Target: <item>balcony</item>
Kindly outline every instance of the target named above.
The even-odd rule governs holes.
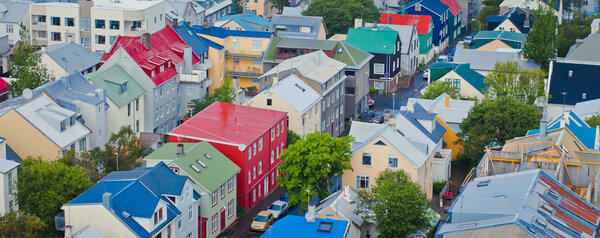
[[[207,71],[205,70],[194,70],[193,69],[192,74],[187,74],[181,73],[180,76],[180,82],[182,83],[195,84],[202,84],[202,87],[208,87],[213,84],[211,79],[207,77]]]
[[[231,58],[251,59],[254,60],[259,60],[263,59],[264,51],[259,51],[245,50],[241,49],[243,50],[226,50],[225,55],[226,57]]]
[[[248,67],[246,70],[233,70],[229,71],[229,75],[231,76],[238,77],[257,78],[262,75],[262,70],[261,70],[257,68]]]

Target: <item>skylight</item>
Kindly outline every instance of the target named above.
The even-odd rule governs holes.
[[[330,222],[321,221],[318,228],[318,231],[327,232],[331,232],[331,231],[333,224],[334,223]]]
[[[205,164],[201,161],[199,159],[195,161],[197,162],[197,163],[204,168],[208,167],[205,165],[207,164]]]
[[[190,167],[195,171],[199,173],[200,173],[199,167],[198,169],[194,164],[190,164]]]
[[[211,159],[211,156],[209,154],[205,153],[204,156],[209,159]]]

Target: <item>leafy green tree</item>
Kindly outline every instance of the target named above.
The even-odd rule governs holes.
[[[98,182],[105,174],[100,169],[99,165],[100,159],[109,154],[102,151],[98,146],[87,152],[85,151],[77,153],[73,150],[69,150],[63,157],[59,159],[59,161],[68,165],[69,166],[78,166],[84,169],[88,174],[90,181],[94,183]]]
[[[42,159],[29,157],[23,161],[22,165],[18,168],[17,193],[17,200],[20,210],[26,213],[32,214],[38,217],[47,225],[43,231],[45,237],[54,234],[56,231],[53,225],[55,216],[61,212],[61,206],[85,191],[93,185],[84,169],[78,166],[71,167],[66,164],[59,161],[48,162],[42,161]]]
[[[357,18],[362,18],[364,22],[373,22],[379,20],[379,11],[374,4],[372,0],[345,0],[341,5],[339,0],[316,0],[310,4],[307,10],[301,13],[306,16],[322,16],[325,22],[329,37],[335,34],[346,34],[349,28],[354,28],[354,20]]]
[[[428,86],[426,92],[418,98],[427,99],[434,99],[443,94],[444,93],[448,94],[451,98],[455,99],[459,99],[462,97],[461,96],[458,89],[452,86],[450,82],[442,81],[438,81],[440,80],[434,82]]]
[[[515,137],[525,135],[528,130],[536,128],[541,117],[541,112],[536,106],[525,103],[510,97],[500,97],[493,100],[484,101],[474,106],[466,119],[460,124],[461,132],[458,133],[459,139],[457,143],[462,145],[462,149],[457,156],[458,160],[468,166],[472,166],[477,164],[484,154],[485,147],[492,146],[504,145],[505,141]]]
[[[600,17],[600,16],[596,15],[591,17],[586,18],[583,14],[575,13],[573,19],[563,21],[563,24],[559,25],[558,49],[558,57],[565,57],[570,47],[576,43],[576,39],[583,39],[589,35],[590,31],[590,26],[593,19]]]
[[[226,74],[223,85],[219,87],[214,90],[213,94],[206,93],[202,100],[198,99],[191,100],[192,106],[192,110],[188,114],[189,117],[191,117],[217,101],[222,102],[231,103],[235,100],[236,94],[235,96],[235,91],[232,86],[232,82],[230,77]]]
[[[289,1],[290,0],[271,0],[272,4],[272,8],[276,9],[277,11],[277,13],[281,13],[284,7],[290,6]]]
[[[243,13],[244,8],[245,4],[245,1],[243,0],[233,0],[231,6],[231,10],[230,15],[239,14]]]
[[[353,211],[358,215],[360,215],[365,219],[374,219],[376,224],[376,228],[382,238],[392,237],[405,237],[426,228],[430,225],[430,220],[428,214],[428,207],[426,201],[426,196],[421,190],[420,186],[411,180],[404,170],[399,170],[394,171],[387,169],[380,173],[376,179],[376,185],[371,189],[371,193],[364,191],[360,191],[359,195],[355,201],[357,210]]]
[[[600,126],[600,115],[596,114],[589,118],[584,121],[591,127],[595,127]]]
[[[104,151],[98,151],[96,155],[98,159],[100,168],[103,168],[102,175],[104,175],[114,171],[127,171],[135,168],[141,166],[141,162],[138,160],[141,156],[143,151],[138,142],[138,138],[130,127],[123,126],[116,134],[112,133],[107,144],[106,143]]]
[[[533,27],[529,33],[529,35],[526,39],[523,49],[525,57],[541,65],[541,69],[548,71],[549,61],[556,58],[558,43],[557,30],[557,20],[552,10],[546,7],[542,7],[533,11],[533,16],[534,22]]]
[[[539,69],[531,70],[523,70],[517,62],[508,61],[506,62],[497,62],[493,70],[485,77],[484,81],[488,86],[485,93],[486,94],[486,98],[491,99],[499,97],[511,97],[523,102],[530,104],[534,104],[538,99],[543,100],[545,99],[544,81],[547,75],[545,72]]]
[[[278,177],[279,181],[279,185],[288,191],[290,197],[289,204],[295,205],[306,199],[307,195],[306,190],[309,190],[311,198],[317,193],[321,199],[329,195],[329,189],[332,185],[332,181],[335,175],[341,176],[345,170],[352,170],[350,162],[351,151],[350,150],[350,143],[353,139],[349,137],[332,138],[329,134],[322,134],[318,131],[307,135],[305,139],[299,139],[296,143],[289,146],[280,157],[283,161],[279,168],[282,175]]]
[[[23,90],[26,88],[33,89],[55,79],[50,75],[45,67],[41,63],[41,56],[37,49],[34,45],[29,36],[27,27],[21,23],[20,26],[20,32],[19,34],[21,39],[13,49],[10,59],[9,69],[10,71],[11,77],[19,79],[12,82],[11,83],[10,93],[15,97],[21,95]]]
[[[299,140],[301,139],[299,135],[289,129],[287,129],[287,145],[289,146],[294,144]]]
[[[498,15],[498,13],[500,9],[499,5],[500,5],[502,1],[500,0],[485,0],[481,2],[484,6],[480,11],[479,13],[470,24],[471,24],[470,27],[471,31],[475,33],[479,31],[479,30],[483,30],[483,31],[487,30],[487,22],[488,16],[493,16]]]
[[[23,213],[16,211],[11,211],[0,217],[0,237],[5,238],[11,237],[34,238],[41,236],[40,232],[45,225],[39,218],[34,215]]]

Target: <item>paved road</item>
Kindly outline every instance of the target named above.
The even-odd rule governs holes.
[[[407,104],[408,98],[413,97],[417,97],[421,95],[419,91],[424,88],[427,84],[427,80],[423,80],[422,73],[418,73],[415,77],[413,85],[408,89],[400,89],[396,90],[395,95],[389,94],[372,94],[371,96],[375,103],[372,109],[376,109],[379,108],[380,110],[389,109],[393,109],[394,106],[396,110],[399,110],[401,106],[405,106]]]
[[[278,187],[270,193],[267,197],[262,199],[259,203],[249,210],[242,216],[238,218],[237,222],[233,226],[229,228],[231,232],[228,232],[228,234],[223,234],[219,237],[230,238],[228,237],[235,238],[241,237],[246,238],[256,238],[261,237],[262,233],[255,232],[250,230],[250,226],[254,217],[261,211],[267,209],[274,201],[279,200],[284,191],[282,188]]]

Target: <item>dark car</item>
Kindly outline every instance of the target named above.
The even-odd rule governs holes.
[[[379,123],[379,124],[383,123],[384,119],[384,117],[383,113],[375,113],[370,117],[368,122],[371,123]]]

